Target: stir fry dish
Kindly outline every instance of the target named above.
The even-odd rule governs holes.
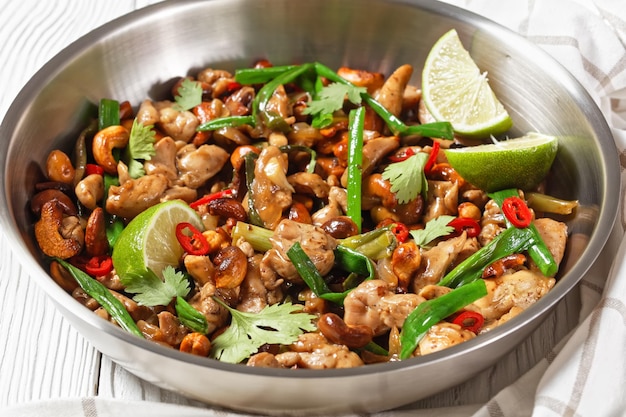
[[[414,68],[403,64],[390,75],[345,67],[335,70],[316,62],[287,66],[263,61],[233,72],[212,67],[179,79],[167,100],[130,103],[122,98],[101,98],[97,116],[79,135],[72,151],[51,150],[43,170],[45,177],[33,192],[34,233],[53,278],[72,297],[99,316],[140,337],[174,349],[222,361],[263,367],[320,369],[353,367],[426,355],[477,337],[516,317],[553,288],[568,239],[567,224],[547,216],[572,213],[577,202],[560,200],[545,194],[545,172],[538,182],[479,187],[450,162],[490,151],[459,153],[491,146],[488,138],[509,122],[485,131],[480,146],[474,136],[470,145],[455,128],[455,121],[437,119],[435,110],[426,106],[422,88],[411,84]],[[558,141],[546,135],[531,134],[522,138],[500,141],[548,147],[548,170]],[[520,147],[507,144],[503,153],[514,152]]]

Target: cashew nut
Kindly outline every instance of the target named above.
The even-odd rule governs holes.
[[[84,233],[80,225],[79,219],[74,216],[64,217],[64,213],[63,206],[56,200],[52,200],[43,204],[41,211],[41,216],[35,225],[35,232],[36,238],[40,247],[45,254],[52,257],[58,257],[62,259],[66,259],[76,255],[80,252],[84,243]]]
[[[331,343],[342,344],[350,348],[357,348],[365,346],[372,340],[374,333],[370,327],[365,325],[347,325],[341,317],[334,313],[325,313],[318,319],[318,329]]]
[[[101,130],[94,136],[93,141],[92,150],[95,161],[109,174],[114,175],[117,173],[117,162],[112,153],[113,148],[123,148],[127,146],[129,139],[129,131],[121,125],[114,125]]]
[[[46,163],[46,172],[48,179],[68,184],[73,183],[75,172],[75,170],[68,155],[59,150],[53,150],[48,156]]]
[[[398,278],[398,286],[400,287],[406,292],[413,276],[417,271],[421,264],[421,253],[414,240],[409,241],[401,244],[393,250],[391,263],[393,271]]]
[[[61,205],[64,212],[69,215],[77,215],[77,208],[68,195],[57,189],[50,188],[39,192],[32,197],[31,202],[31,210],[34,214],[39,215],[42,207],[46,202],[53,200],[57,201]]]
[[[85,249],[88,255],[93,256],[97,256],[107,254],[109,249],[109,245],[106,233],[106,225],[104,212],[102,208],[98,207],[93,210],[88,219],[85,231]]]
[[[241,249],[236,246],[227,246],[219,251],[214,260],[216,267],[215,286],[219,288],[233,289],[239,286],[243,281],[247,273],[247,258]]]
[[[75,192],[76,196],[81,203],[90,210],[94,210],[102,200],[104,195],[104,181],[102,175],[96,174],[91,174],[79,181],[75,188]]]

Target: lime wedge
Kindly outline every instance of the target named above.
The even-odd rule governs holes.
[[[513,125],[509,115],[490,87],[486,73],[482,73],[461,42],[454,28],[442,36],[433,46],[427,57],[422,75],[422,95],[426,108],[437,121],[447,121],[451,123],[455,132],[462,136],[473,138],[484,138],[490,135],[497,135],[507,131]]]
[[[553,136],[532,132],[518,138],[500,141],[493,144],[487,144],[462,148],[451,148],[444,151],[449,163],[457,172],[460,176],[473,185],[488,192],[509,188],[518,188],[524,190],[530,190],[537,186],[547,175],[554,160],[558,149],[558,139]]]
[[[137,276],[145,275],[149,268],[161,278],[163,269],[167,266],[177,266],[184,251],[177,239],[175,231],[177,224],[183,222],[191,223],[199,230],[205,230],[199,215],[182,200],[173,200],[158,204],[144,211],[130,221],[126,228],[122,231],[115,244],[112,255],[113,264],[117,273],[123,280]]]

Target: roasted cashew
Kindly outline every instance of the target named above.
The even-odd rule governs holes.
[[[371,342],[374,335],[373,331],[369,326],[363,325],[347,325],[341,317],[334,313],[325,313],[318,319],[318,328],[323,335],[331,342],[337,344],[342,344],[350,348],[359,348],[364,346]]]
[[[46,163],[46,173],[49,180],[61,182],[67,184],[72,184],[74,179],[75,170],[68,155],[59,150],[53,150],[48,156]]]
[[[362,188],[363,186],[363,204],[364,208],[371,208],[379,203],[388,208],[394,208],[397,204],[397,200],[395,195],[391,190],[391,183],[381,177],[383,176],[379,173],[375,173],[363,179]]]
[[[113,148],[123,148],[128,145],[129,137],[129,132],[125,127],[118,125],[114,125],[101,130],[94,136],[93,141],[92,150],[95,161],[109,174],[114,175],[117,173],[117,162],[112,153]]]
[[[70,222],[64,220],[64,213],[63,206],[56,200],[52,200],[43,204],[39,221],[35,225],[35,233],[39,246],[45,254],[51,257],[58,257],[62,259],[66,259],[76,255],[80,252],[84,243],[84,233],[76,216],[68,216],[67,219],[76,219],[76,222]],[[69,224],[69,230],[63,231],[68,225]]]
[[[39,192],[32,197],[31,202],[31,209],[34,214],[39,215],[42,207],[47,202],[53,200],[57,201],[62,207],[65,214],[73,216],[77,214],[77,208],[69,196],[60,190],[51,188]]]
[[[91,174],[79,181],[75,188],[75,192],[76,196],[81,203],[90,210],[94,210],[102,200],[104,196],[104,181],[102,175],[96,174]]]
[[[398,117],[402,110],[403,98],[404,92],[413,72],[413,66],[406,64],[397,68],[385,82],[381,88],[376,94],[376,98],[382,106],[395,116]]]
[[[104,212],[101,207],[98,207],[93,210],[88,219],[85,231],[85,250],[89,256],[98,256],[107,254],[109,249],[109,245],[106,233],[106,225]]]

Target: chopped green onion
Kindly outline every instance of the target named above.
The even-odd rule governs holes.
[[[526,250],[541,272],[546,276],[550,277],[555,275],[558,271],[558,266],[551,253],[544,242],[534,224],[532,224],[526,228],[531,231],[533,238],[533,242]],[[509,197],[519,197],[518,190],[513,188],[514,189],[507,189],[488,194],[498,205],[501,209],[504,200]],[[509,220],[504,216],[507,227],[511,228],[512,226]]]
[[[246,116],[231,116],[223,117],[211,120],[200,125],[196,129],[196,131],[210,131],[219,129],[227,127],[236,127],[244,125],[249,125],[254,126],[255,120],[253,116],[250,115]]]
[[[466,285],[459,287],[448,293],[433,299],[428,300],[420,304],[408,315],[403,324],[400,336],[401,348],[400,359],[408,359],[417,347],[420,341],[432,326],[442,321],[442,320],[475,301],[488,294],[484,280],[480,279]]]
[[[287,65],[283,66],[277,66],[262,68],[253,68],[237,69],[235,72],[235,81],[239,83],[248,85],[253,84],[264,84],[280,75],[297,67],[297,65]]]
[[[206,317],[192,306],[181,296],[176,297],[175,307],[177,315],[183,325],[195,332],[198,332],[206,335],[208,331],[208,323]]]
[[[365,114],[365,107],[359,107],[349,112],[349,131],[347,167],[348,172],[347,179],[347,214],[354,222],[357,226],[359,233],[361,232],[362,216],[361,199],[362,171],[363,134]]]
[[[102,284],[78,268],[59,258],[54,259],[68,270],[84,291],[91,297],[95,299],[120,326],[127,331],[140,337],[144,337],[129,313],[121,302]]]
[[[247,242],[252,245],[253,249],[258,252],[266,252],[273,247],[269,238],[273,235],[273,231],[262,227],[238,221],[232,231],[231,234],[233,242],[236,242],[239,238],[243,238]]]
[[[111,99],[101,99],[99,104],[98,121],[98,129],[101,130],[107,127],[111,126],[115,126],[120,124],[120,106],[118,101]]]

